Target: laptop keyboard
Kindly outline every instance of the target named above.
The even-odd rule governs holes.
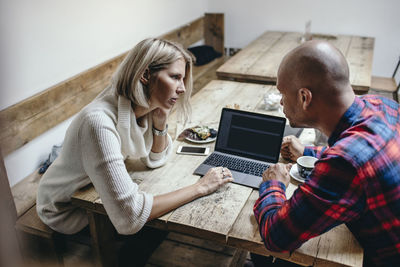
[[[261,163],[248,160],[231,157],[224,155],[213,153],[205,160],[204,164],[215,166],[222,166],[232,170],[261,177],[263,173],[270,165]]]

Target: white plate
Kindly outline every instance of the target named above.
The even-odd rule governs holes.
[[[301,177],[299,173],[298,174],[297,164],[295,164],[297,163],[293,164],[291,168],[289,173],[291,177],[297,181],[302,182],[302,184],[305,180],[305,179]]]
[[[188,137],[185,138],[185,139],[191,142],[201,144],[208,143],[212,142],[216,140],[216,137],[210,137],[204,140],[195,140]]]

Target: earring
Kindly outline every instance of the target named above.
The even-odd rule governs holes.
[[[147,85],[149,81],[150,76],[149,69],[147,68],[141,77],[140,80],[142,84]]]
[[[148,83],[148,79],[146,79],[146,78],[142,76],[140,79],[140,81],[143,85],[147,85]]]

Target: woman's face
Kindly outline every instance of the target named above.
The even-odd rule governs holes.
[[[159,108],[171,109],[178,99],[185,91],[184,79],[185,77],[185,63],[184,59],[178,59],[167,68],[160,71],[156,73],[154,78],[150,84],[152,93],[150,99],[150,103],[151,107],[156,108],[161,107]]]

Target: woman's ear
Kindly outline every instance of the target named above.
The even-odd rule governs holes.
[[[312,92],[307,88],[300,88],[299,91],[299,100],[302,105],[303,109],[303,110],[307,110],[309,107],[311,103],[312,99]]]
[[[144,85],[148,85],[150,78],[150,72],[148,68],[147,68],[143,74],[140,78],[140,82]]]

